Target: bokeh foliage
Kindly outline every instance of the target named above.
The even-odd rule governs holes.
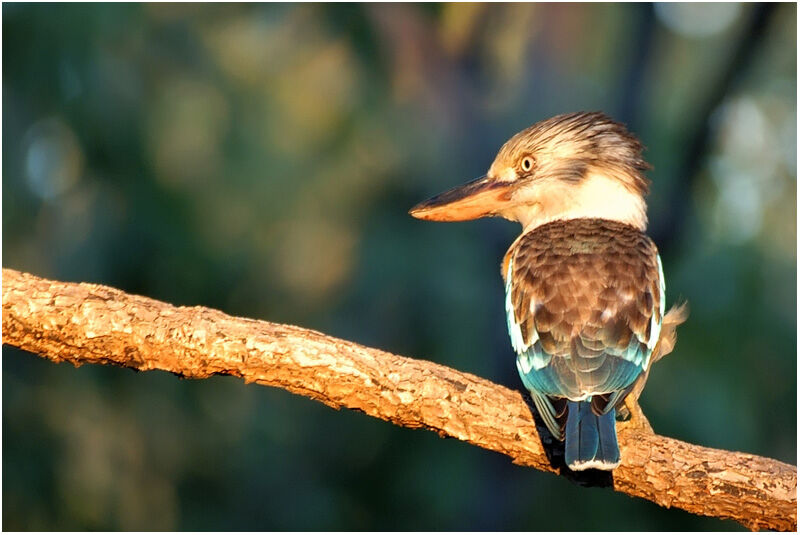
[[[662,252],[670,302],[683,295],[693,307],[674,354],[656,366],[641,402],[657,432],[704,445],[745,451],[796,463],[796,5],[472,5],[249,5],[133,4],[45,5],[3,4],[2,265],[61,280],[97,282],[178,304],[211,306],[238,315],[301,325],[396,353],[425,358],[520,389],[505,326],[499,262],[519,228],[503,220],[431,225],[406,216],[408,207],[432,194],[483,173],[505,138],[536,121],[566,111],[601,109],[630,126],[649,148],[651,231]],[[223,377],[187,382],[163,373],[58,365],[3,347],[3,529],[154,529],[393,529],[426,530],[736,529],[737,525],[663,509],[607,490],[579,488],[566,480],[512,465],[507,458],[423,431],[401,429],[350,411],[336,412],[301,397]]]

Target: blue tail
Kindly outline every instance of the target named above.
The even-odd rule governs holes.
[[[615,422],[615,409],[598,416],[592,412],[591,400],[577,402],[568,401],[568,412],[565,433],[565,461],[571,470],[578,471],[592,468],[603,470],[612,470],[620,464],[620,454],[617,442]]]

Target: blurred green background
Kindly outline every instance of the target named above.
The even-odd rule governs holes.
[[[601,110],[626,123],[644,141],[651,164],[650,232],[662,251],[670,304],[682,295],[693,306],[674,353],[655,367],[641,402],[656,432],[703,445],[754,453],[796,464],[796,8],[795,4],[548,5],[34,5],[3,4],[2,265],[50,278],[97,282],[181,305],[206,305],[237,315],[304,326],[400,354],[431,360],[521,389],[506,331],[499,263],[519,226],[499,219],[438,225],[411,219],[406,210],[421,199],[484,173],[506,138],[537,121],[567,111]],[[424,431],[403,429],[350,411],[337,412],[302,397],[224,377],[198,381],[108,367],[56,365],[9,347],[3,347],[3,528],[9,530],[295,530],[568,530],[739,529],[737,524],[672,511],[604,489],[580,488],[565,479],[512,465],[508,458]]]

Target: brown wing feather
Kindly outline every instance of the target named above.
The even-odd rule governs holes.
[[[576,219],[547,223],[527,233],[513,245],[508,257],[512,262],[511,301],[524,343],[528,345],[537,339],[545,352],[563,362],[554,362],[566,376],[573,375],[577,384],[601,383],[609,378],[612,368],[607,349],[619,352],[628,348],[634,336],[645,354],[649,354],[653,348],[653,315],[657,326],[661,323],[660,311],[661,289],[656,247],[647,236],[633,227],[613,221],[594,219]]]

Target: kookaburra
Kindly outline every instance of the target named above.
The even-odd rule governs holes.
[[[461,221],[496,215],[522,224],[522,233],[511,245],[502,262],[507,322],[519,374],[546,426],[555,438],[564,441],[565,462],[573,470],[595,469],[612,470],[620,464],[614,413],[634,388],[640,392],[652,361],[673,347],[676,326],[685,319],[684,308],[672,309],[665,319],[665,282],[660,258],[654,242],[645,234],[647,221],[645,197],[649,182],[643,174],[650,167],[641,155],[642,145],[625,127],[599,112],[563,114],[540,122],[516,134],[503,145],[485,176],[431,198],[409,211],[416,218],[437,221]]]

